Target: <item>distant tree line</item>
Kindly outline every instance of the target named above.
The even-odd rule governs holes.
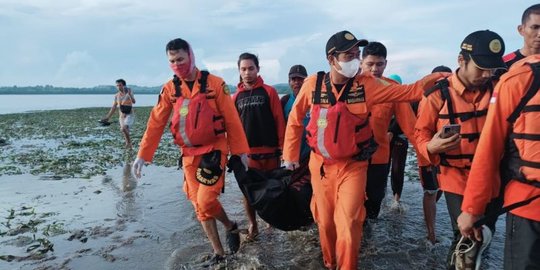
[[[0,87],[0,95],[4,94],[5,95],[9,94],[12,95],[19,94],[23,95],[36,94],[113,94],[117,91],[115,86],[111,85],[105,85],[86,88],[68,87],[57,87],[50,85],[45,85],[43,86],[40,85],[36,86],[6,86]],[[128,84],[135,94],[157,94],[161,91],[161,86],[148,87],[142,86],[130,85]],[[274,85],[274,86],[279,94],[286,94],[291,92],[288,84],[283,83]],[[229,85],[230,90],[234,93],[236,90],[236,86]]]

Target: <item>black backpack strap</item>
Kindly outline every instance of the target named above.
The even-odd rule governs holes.
[[[181,81],[175,74],[173,78],[173,83],[175,87],[175,97],[180,97],[181,95]]]
[[[540,87],[540,63],[533,63],[535,64],[530,64],[531,69],[533,73],[533,80],[529,88],[518,104],[516,108],[512,113],[507,119],[508,122],[513,123],[515,122],[525,107],[526,104],[535,96],[538,91]]]
[[[336,104],[336,98],[333,93],[332,90],[332,85],[330,81],[330,75],[331,74],[327,73],[325,79],[326,90],[329,102],[332,106]]]
[[[201,72],[201,76],[199,80],[200,88],[200,93],[204,94],[206,93],[207,85],[207,80],[209,73],[208,71],[204,70],[202,71]]]
[[[325,74],[325,72],[323,71],[319,71],[317,74],[317,79],[315,88],[315,92],[313,98],[313,104],[321,104],[321,92],[322,82],[324,78]]]
[[[440,90],[441,92],[442,100],[447,102],[448,112],[448,116],[445,115],[444,118],[448,118],[451,124],[455,124],[455,120],[456,116],[453,107],[453,103],[450,96],[449,87],[449,82],[447,78],[444,78],[444,79],[437,81],[434,86],[433,86],[424,92],[424,96],[426,97],[435,92]]]
[[[447,84],[448,82],[447,78],[445,78],[440,81],[436,82],[433,86],[428,89],[429,90],[424,91],[424,94],[422,94],[426,97],[435,92],[441,89],[444,83],[442,83],[442,81],[446,81]]]
[[[455,117],[456,119],[456,117],[453,106],[453,101],[452,101],[449,89],[449,83],[447,79],[445,79],[438,82],[436,84],[440,84],[440,88],[443,102],[444,101],[446,101],[449,120],[450,124],[456,124]]]

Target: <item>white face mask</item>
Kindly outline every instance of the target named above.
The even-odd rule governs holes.
[[[352,78],[358,73],[360,65],[360,60],[358,59],[353,59],[352,61],[346,62],[338,61],[338,63],[341,68],[341,70],[337,70],[337,72],[344,76],[348,78]]]

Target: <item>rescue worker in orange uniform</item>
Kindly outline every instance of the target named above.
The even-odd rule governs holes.
[[[365,215],[364,208],[367,162],[376,148],[368,118],[373,104],[397,101],[411,101],[419,99],[425,89],[431,87],[442,74],[432,74],[412,85],[397,85],[369,76],[358,74],[360,63],[360,53],[359,46],[365,46],[368,42],[364,39],[358,40],[350,31],[341,31],[331,36],[326,45],[325,54],[331,69],[329,73],[321,72],[306,78],[289,115],[285,137],[283,158],[285,167],[292,170],[298,166],[300,151],[301,137],[304,130],[303,119],[310,111],[310,121],[306,127],[308,143],[312,149],[309,166],[312,177],[313,195],[311,203],[312,213],[318,226],[322,253],[325,267],[332,269],[356,269]]]
[[[415,145],[414,132],[414,127],[416,120],[416,116],[410,103],[406,102],[399,102],[397,103],[386,103],[374,105],[371,110],[370,126],[373,131],[374,137],[378,145],[377,151],[373,155],[370,160],[367,173],[367,184],[366,189],[367,199],[365,203],[367,217],[370,219],[376,219],[379,214],[382,202],[384,198],[386,190],[389,169],[390,151],[390,139],[387,132],[393,116],[394,116],[407,138]],[[393,84],[397,82],[383,76],[384,71],[387,63],[387,49],[381,42],[369,42],[362,52],[361,68],[364,75],[370,75],[381,79]],[[418,160],[420,168],[423,166],[429,166],[429,162],[420,156]],[[399,206],[400,193],[393,196]]]
[[[234,155],[240,155],[247,169],[247,155],[249,148],[239,117],[235,110],[228,87],[221,78],[200,70],[195,65],[195,59],[192,48],[185,40],[179,38],[170,41],[166,46],[166,53],[175,76],[164,85],[159,96],[158,103],[154,107],[149,118],[146,131],[141,141],[138,156],[133,165],[134,172],[137,178],[141,177],[142,166],[146,163],[151,162],[165,128],[171,117],[171,130],[176,143],[181,147],[184,176],[184,182],[183,189],[194,206],[197,218],[201,223],[206,235],[211,243],[215,254],[210,260],[209,264],[215,264],[222,260],[225,253],[220,240],[216,223],[216,218],[223,224],[227,232],[226,238],[229,249],[234,253],[239,249],[240,237],[236,231],[238,225],[229,219],[218,199],[224,185],[224,169],[229,151]]]
[[[504,42],[498,34],[488,30],[474,32],[468,35],[461,44],[461,51],[458,56],[459,69],[446,79],[439,82],[437,86],[426,92],[419,106],[418,119],[415,128],[415,134],[419,152],[434,165],[440,166],[440,172],[438,176],[440,187],[444,192],[454,234],[454,240],[450,249],[447,260],[449,270],[454,268],[451,258],[460,236],[456,221],[460,212],[463,195],[466,186],[472,160],[476,150],[479,136],[485,121],[487,109],[493,88],[492,77],[496,69],[505,67],[502,58],[504,51]],[[450,124],[460,125],[460,132],[447,137],[442,133],[443,127]],[[495,219],[487,224],[491,231],[495,231]],[[495,200],[489,207],[495,209],[501,205]]]
[[[233,101],[240,117],[244,131],[246,135],[250,149],[248,156],[248,163],[249,167],[266,172],[279,168],[281,164],[281,152],[285,129],[285,122],[280,100],[276,90],[271,86],[264,84],[262,77],[258,75],[260,70],[258,57],[250,53],[243,53],[239,56],[238,65],[241,81],[239,82],[237,90],[233,97]],[[258,234],[258,226],[256,218],[255,211],[244,197],[244,204],[250,225],[249,224],[247,239],[254,239]]]
[[[500,189],[504,187],[504,202],[505,208],[512,204],[526,202],[530,203],[511,210],[506,216],[506,235],[504,257],[504,269],[510,270],[533,269],[540,269],[540,258],[539,254],[540,238],[540,169],[540,145],[539,141],[540,129],[539,113],[540,101],[540,55],[532,55],[513,64],[509,71],[500,78],[490,102],[488,113],[469,176],[461,208],[462,212],[458,219],[458,225],[463,236],[480,240],[481,232],[472,226],[485,212],[486,206],[492,199],[498,195]]]

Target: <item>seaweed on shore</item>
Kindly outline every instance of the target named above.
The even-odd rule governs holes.
[[[136,108],[136,120],[131,132],[132,139],[135,149],[127,151],[124,147],[124,140],[117,124],[113,120],[113,125],[104,127],[97,122],[107,113],[107,109],[99,108],[91,108],[68,110],[58,110],[0,115],[0,132],[5,143],[0,152],[0,175],[20,174],[29,173],[36,175],[49,175],[55,179],[70,178],[89,178],[96,175],[103,175],[107,169],[122,165],[126,162],[126,156],[136,156],[137,146],[145,130],[147,121],[151,108],[147,107]],[[179,150],[172,142],[172,137],[166,129],[160,145],[156,152],[153,162],[157,165],[169,167],[175,166],[179,155]]]

